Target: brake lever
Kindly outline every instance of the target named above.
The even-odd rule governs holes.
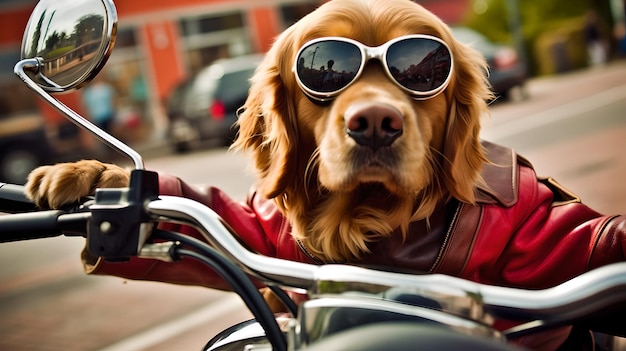
[[[102,257],[110,261],[126,261],[132,256],[136,256],[150,234],[154,225],[144,209],[144,203],[154,200],[158,197],[158,176],[157,172],[136,169],[131,172],[130,184],[128,188],[115,188],[97,189],[94,202],[90,207],[91,213],[91,218],[89,222],[87,240],[87,250],[96,257]]]

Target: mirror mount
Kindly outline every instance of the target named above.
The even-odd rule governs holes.
[[[89,121],[55,98],[50,94],[68,92],[83,87],[99,73],[109,57],[113,47],[117,30],[117,13],[112,0],[89,0],[77,1],[41,0],[34,9],[26,28],[22,44],[21,60],[15,65],[14,72],[28,87],[76,125],[88,131],[106,144],[122,153],[131,159],[136,170],[144,170],[143,159],[135,150],[93,124]]]

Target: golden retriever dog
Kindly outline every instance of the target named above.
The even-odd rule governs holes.
[[[486,160],[479,140],[480,120],[491,97],[484,58],[475,50],[455,40],[447,26],[433,14],[408,0],[341,0],[322,7],[287,30],[279,37],[254,77],[249,97],[239,118],[239,136],[233,147],[251,152],[256,165],[259,191],[268,198],[274,198],[293,226],[293,233],[313,255],[325,261],[339,262],[358,257],[367,250],[367,243],[389,235],[398,227],[405,236],[410,222],[428,218],[437,204],[451,197],[471,203],[475,200],[475,188],[482,183],[480,170]],[[293,71],[299,49],[308,42],[318,38],[335,37],[348,38],[370,47],[377,47],[397,38],[419,34],[441,39],[448,47],[453,63],[447,87],[435,96],[417,99],[390,78],[384,62],[373,58],[366,62],[358,78],[329,101],[317,101],[302,90]],[[314,44],[319,50],[304,59],[304,70],[315,71],[307,67],[327,64],[324,48]]]

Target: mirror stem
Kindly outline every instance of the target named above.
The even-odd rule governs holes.
[[[134,164],[135,169],[144,170],[144,163],[141,155],[124,143],[99,128],[61,102],[55,99],[40,87],[25,73],[25,69],[38,69],[40,66],[40,61],[35,58],[23,60],[17,63],[14,69],[15,74],[32,90],[45,99],[47,103],[55,108],[72,122],[78,126],[90,132],[109,146],[122,153],[131,159]]]

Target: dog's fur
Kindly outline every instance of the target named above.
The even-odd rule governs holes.
[[[428,218],[438,203],[450,196],[472,203],[476,186],[481,183],[480,170],[485,160],[479,141],[479,120],[491,95],[485,76],[485,61],[479,53],[455,40],[445,23],[419,5],[407,0],[333,0],[302,19],[278,38],[253,78],[249,97],[239,118],[240,133],[234,147],[251,151],[256,163],[258,186],[264,196],[275,199],[293,225],[293,234],[313,254],[324,261],[343,261],[357,257],[367,249],[367,242],[386,236],[399,228],[405,236],[410,221]],[[314,104],[298,87],[292,69],[297,50],[310,39],[329,36],[348,37],[370,46],[378,46],[394,38],[408,34],[427,34],[440,38],[449,45],[454,59],[454,69],[451,83],[443,93],[429,100],[415,101],[389,80],[378,62],[371,61],[358,81],[343,92],[329,105]],[[388,105],[398,109],[403,119],[403,135],[389,147],[364,157],[373,157],[382,167],[371,167],[360,158],[359,145],[346,135],[345,112],[356,104],[365,102]]]
[[[368,242],[390,235],[398,229],[406,236],[409,222],[428,218],[437,204],[451,197],[471,203],[475,200],[474,190],[482,181],[480,174],[481,166],[486,160],[479,142],[480,121],[491,95],[485,73],[485,61],[477,51],[456,41],[447,26],[431,13],[409,0],[330,0],[280,35],[253,77],[249,97],[239,117],[239,134],[233,148],[250,152],[255,162],[259,192],[264,196],[274,199],[293,226],[293,234],[315,257],[328,262],[342,262],[358,257],[367,250]],[[444,92],[431,99],[420,101],[413,100],[386,76],[380,63],[375,61],[368,62],[362,77],[328,104],[316,104],[304,95],[297,85],[292,71],[296,53],[305,42],[318,37],[339,36],[353,39],[370,46],[378,46],[394,38],[408,34],[427,34],[440,38],[449,45],[454,61],[451,83]],[[94,160],[37,169],[31,176],[27,185],[28,195],[40,205],[54,208],[75,200],[99,187],[126,186],[129,173],[113,165],[104,165]],[[402,116],[402,134],[391,146],[367,152],[346,134],[346,110],[363,103],[393,107]]]

